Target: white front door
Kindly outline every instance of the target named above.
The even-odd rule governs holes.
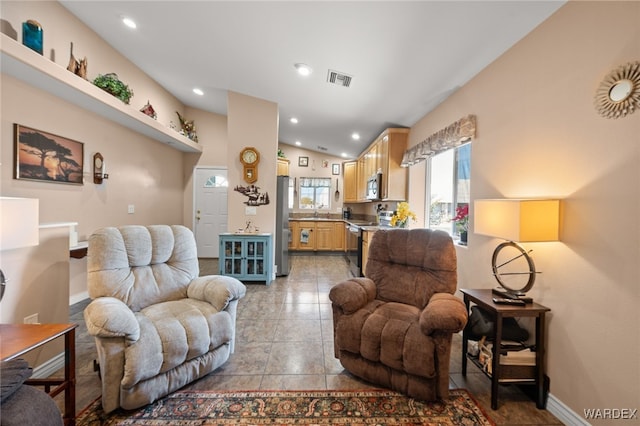
[[[198,257],[209,258],[219,258],[219,234],[227,231],[227,193],[228,189],[227,170],[220,168],[196,168],[195,179],[195,215],[194,219],[195,235],[198,253]]]

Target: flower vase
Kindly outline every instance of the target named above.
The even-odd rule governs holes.
[[[460,234],[460,243],[466,245],[467,243],[468,231],[461,231]]]
[[[395,227],[403,229],[408,227],[408,222],[405,218],[405,220],[398,220],[396,223]]]

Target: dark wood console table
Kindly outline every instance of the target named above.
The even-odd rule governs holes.
[[[48,394],[53,397],[64,391],[65,397],[65,408],[63,417],[65,425],[75,425],[75,329],[78,324],[0,324],[0,335],[2,342],[0,346],[0,360],[4,361],[14,359],[55,339],[64,336],[65,342],[65,356],[64,379],[49,378],[43,379],[27,379],[26,384],[37,386],[43,386]]]
[[[491,409],[497,409],[499,383],[509,383],[534,384],[536,388],[536,406],[540,409],[545,408],[545,394],[544,383],[545,365],[544,361],[545,351],[545,314],[551,309],[536,303],[529,303],[522,306],[497,304],[493,302],[494,295],[490,289],[461,289],[466,307],[469,312],[471,301],[491,314],[494,318],[494,335],[489,337],[493,344],[492,355],[491,373],[485,373],[492,379],[491,394]],[[504,317],[535,317],[535,366],[516,366],[500,364],[500,352],[502,336],[502,323]],[[463,332],[462,349],[462,375],[466,376],[468,355],[467,353],[469,337],[466,328]]]

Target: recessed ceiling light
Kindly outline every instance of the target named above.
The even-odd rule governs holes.
[[[295,145],[297,146],[301,146],[303,144],[299,141],[295,141]]]
[[[290,121],[292,124],[296,124],[298,123],[298,119],[296,117],[292,117],[291,116]]]
[[[358,133],[354,132],[351,136],[353,140],[358,140],[360,139],[360,135]]]
[[[134,29],[138,28],[134,20],[133,22],[133,19],[126,17],[122,17],[122,21],[126,26],[130,28]]]
[[[193,93],[198,94],[196,95],[203,96],[204,94],[204,93],[201,89],[197,88],[194,88],[193,91]]]
[[[347,153],[343,153],[345,152],[341,153],[341,156],[344,158],[348,157]]]
[[[303,76],[307,76],[311,74],[312,70],[308,65],[301,63],[297,63],[294,65],[297,70],[298,73]]]

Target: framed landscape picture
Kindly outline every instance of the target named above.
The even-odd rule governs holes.
[[[299,168],[300,167],[308,167],[308,162],[309,160],[307,156],[299,156],[298,161]]]
[[[35,180],[39,181],[83,185],[84,144],[70,139],[14,123],[15,147],[15,179]]]

